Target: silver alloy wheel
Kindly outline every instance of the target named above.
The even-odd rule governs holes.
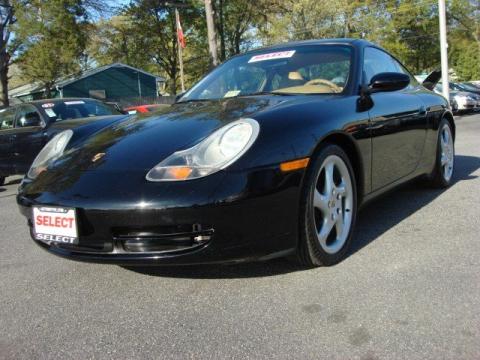
[[[339,156],[331,155],[324,160],[316,178],[315,187],[313,198],[313,206],[317,238],[322,249],[329,254],[335,254],[342,248],[348,237],[352,222],[353,193],[352,182],[347,166]]]
[[[441,156],[441,162],[442,174],[444,178],[447,182],[451,179],[453,173],[454,163],[454,147],[453,140],[450,128],[446,123],[442,129],[440,134]]]

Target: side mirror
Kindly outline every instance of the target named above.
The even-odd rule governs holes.
[[[30,127],[41,126],[42,122],[40,117],[38,113],[28,113],[20,118],[20,123],[22,127]]]
[[[368,87],[368,93],[385,92],[389,92],[394,91],[401,90],[405,88],[409,85],[410,81],[410,77],[408,75],[401,73],[387,72],[383,72],[385,73],[380,73],[374,76],[373,77]]]

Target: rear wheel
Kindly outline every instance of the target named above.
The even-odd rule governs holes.
[[[328,266],[339,262],[344,256],[351,241],[357,212],[356,185],[353,170],[347,155],[339,146],[331,144],[325,144],[311,164],[306,176],[301,200],[300,233],[298,255],[300,262],[306,266]]]
[[[437,155],[435,167],[431,175],[431,185],[438,188],[444,188],[450,185],[453,177],[455,156],[454,143],[451,126],[447,120],[443,119],[440,124],[437,145]]]
[[[0,177],[0,186],[4,185],[5,179],[5,177]]]

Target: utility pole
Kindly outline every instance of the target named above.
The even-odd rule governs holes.
[[[442,93],[445,98],[449,101],[449,77],[448,70],[449,72],[448,59],[448,54],[447,50],[448,46],[447,40],[446,17],[446,9],[445,0],[438,0],[439,8],[439,16],[440,38],[441,64],[442,80]]]
[[[217,66],[219,64],[217,46],[217,40],[214,22],[213,13],[213,9],[211,0],[205,0],[205,8],[207,24],[208,40],[210,53],[213,66]]]

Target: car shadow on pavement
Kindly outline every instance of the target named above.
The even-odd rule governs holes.
[[[425,182],[417,180],[394,190],[366,205],[359,213],[352,245],[346,258],[351,256],[375,240],[388,230],[428,204],[448,189],[437,190],[429,187]],[[146,275],[164,277],[208,279],[261,277],[278,275],[306,269],[295,262],[283,258],[263,262],[245,263],[233,265],[212,265],[144,267],[123,267],[129,270]],[[472,173],[480,168],[480,158],[476,157],[457,155],[455,159],[456,163],[453,187],[458,182],[478,178]]]
[[[428,204],[444,192],[450,189],[432,189],[427,182],[420,179],[408,183],[394,190],[379,198],[374,200],[361,209],[358,215],[353,242],[347,257],[352,255],[379,237],[385,232]],[[456,155],[455,160],[455,170],[452,187],[461,181],[471,180],[477,178],[477,175],[472,175],[476,170],[480,168],[480,157]],[[412,228],[412,234],[418,229]]]
[[[18,184],[21,182],[22,178],[14,178],[0,186],[0,192],[2,188],[4,190],[5,190],[4,187],[6,186]]]
[[[7,186],[18,184],[21,182],[21,178],[14,178],[9,181],[6,182],[2,185],[0,185],[0,193],[6,192],[8,190]],[[7,196],[9,196],[8,194]]]

